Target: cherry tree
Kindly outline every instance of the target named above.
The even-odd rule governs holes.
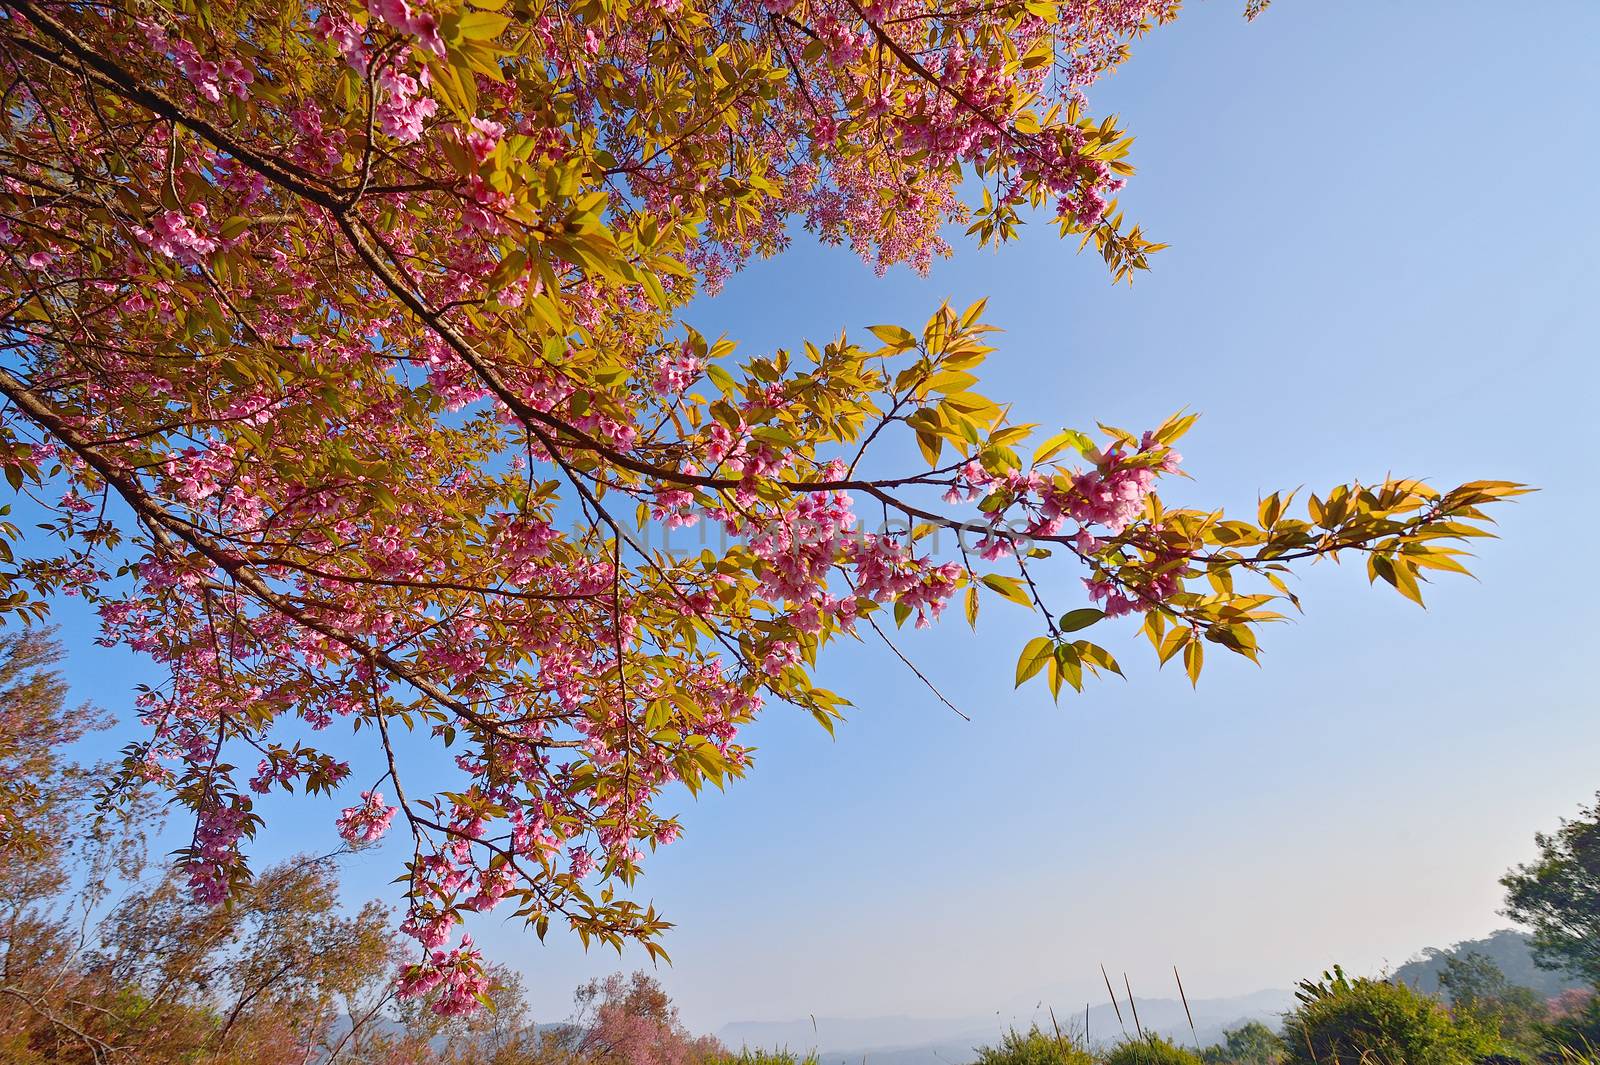
[[[666,787],[720,785],[750,765],[739,733],[766,705],[789,704],[831,729],[846,700],[812,683],[819,652],[834,638],[932,622],[952,602],[975,625],[983,599],[1010,600],[1038,616],[1015,673],[1059,692],[1121,667],[1092,627],[1134,632],[1197,679],[1208,648],[1256,657],[1259,627],[1297,602],[1286,579],[1292,565],[1349,554],[1410,599],[1432,571],[1463,571],[1461,541],[1486,534],[1484,507],[1523,489],[1487,480],[1445,490],[1402,478],[1264,499],[1253,515],[1164,507],[1155,488],[1179,471],[1186,414],[1139,432],[1019,424],[977,385],[992,339],[981,305],[748,357],[686,326],[681,311],[749,260],[782,252],[798,229],[855,249],[872,267],[926,270],[956,224],[978,245],[1009,241],[1024,223],[1047,224],[1102,256],[1114,281],[1132,278],[1158,249],[1116,205],[1131,168],[1125,130],[1092,112],[1086,92],[1144,34],[1178,13],[1173,0],[587,0],[4,0],[0,5],[1,462],[11,489],[48,520],[2,526],[4,614],[30,621],[58,594],[82,595],[100,611],[104,637],[159,662],[166,680],[138,697],[146,738],[127,750],[119,784],[157,783],[194,816],[183,863],[194,900],[215,905],[245,884],[259,793],[350,790],[337,830],[359,845],[399,826],[410,838],[404,929],[420,946],[401,988],[449,1013],[472,1010],[487,988],[478,952],[457,928],[464,914],[505,907],[543,934],[556,919],[590,942],[661,951],[662,916],[627,896],[645,853],[680,834],[656,801]],[[436,795],[413,791],[395,730],[419,730],[449,751],[461,783]],[[387,769],[358,781],[318,733],[352,729]],[[674,554],[650,543],[649,530],[710,524],[727,545]],[[875,444],[914,439],[924,462],[886,470]]]

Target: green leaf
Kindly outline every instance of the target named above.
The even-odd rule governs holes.
[[[705,369],[706,375],[724,395],[732,394],[736,387],[733,377],[727,370],[717,364],[708,364]]]
[[[1049,438],[1040,445],[1032,460],[1034,464],[1046,461],[1070,446],[1081,453],[1094,446],[1089,437],[1079,431],[1067,429]]]
[[[1064,632],[1071,632],[1080,630],[1096,623],[1105,617],[1104,611],[1095,608],[1081,608],[1069,612],[1060,618],[1057,626]]]
[[[1073,645],[1083,660],[1097,668],[1107,670],[1125,678],[1124,674],[1114,657],[1106,649],[1087,641],[1077,641]]]
[[[1027,592],[1016,579],[996,574],[989,574],[981,577],[982,583],[1005,598],[1032,610],[1033,604]]]
[[[905,328],[895,325],[875,325],[868,328],[881,342],[897,351],[910,350],[916,346],[916,338]]]
[[[1054,648],[1054,664],[1060,677],[1076,691],[1082,692],[1082,664],[1075,645],[1063,642]]]
[[[1184,646],[1184,662],[1186,673],[1191,682],[1192,686],[1197,687],[1199,677],[1202,669],[1204,656],[1203,643],[1197,640],[1190,639]]]
[[[500,35],[512,21],[508,16],[485,11],[473,11],[461,16],[456,25],[456,30],[462,38],[469,40],[490,40]]]
[[[1017,662],[1016,671],[1015,687],[1019,687],[1037,673],[1053,660],[1054,649],[1050,639],[1043,637],[1036,637],[1026,644]]]

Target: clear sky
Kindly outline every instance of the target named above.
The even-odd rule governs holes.
[[[752,775],[723,794],[677,801],[688,832],[654,858],[639,889],[677,922],[663,979],[694,1026],[821,1015],[982,1015],[1048,999],[1079,1010],[1106,966],[1161,994],[1176,963],[1193,997],[1286,986],[1335,962],[1363,972],[1499,926],[1497,876],[1600,786],[1600,716],[1586,663],[1600,662],[1587,595],[1600,510],[1593,429],[1600,392],[1599,4],[1281,0],[1253,25],[1240,18],[1241,0],[1209,0],[1137,45],[1133,61],[1091,96],[1097,112],[1118,111],[1138,138],[1126,208],[1170,248],[1131,289],[1110,287],[1097,257],[1077,257],[1042,225],[997,254],[966,246],[924,280],[901,271],[879,280],[848,253],[806,245],[748,270],[690,316],[705,333],[728,332],[750,353],[880,322],[921,323],[945,296],[962,305],[987,294],[990,320],[1006,330],[986,372],[986,391],[1044,425],[1147,427],[1186,404],[1205,416],[1184,443],[1187,501],[1253,508],[1259,492],[1399,473],[1447,483],[1483,477],[1530,481],[1543,491],[1503,510],[1501,541],[1484,542],[1473,580],[1436,581],[1427,612],[1367,583],[1359,566],[1322,567],[1300,582],[1307,616],[1268,633],[1261,668],[1215,656],[1197,693],[1175,672],[1158,674],[1131,621],[1105,635],[1131,676],[1052,705],[1042,683],[1011,691],[1015,652],[1033,631],[1022,609],[987,603],[976,638],[958,621],[901,642],[973,721],[944,710],[879,646],[844,647],[825,662],[822,680],[857,703],[835,741],[797,713],[776,707],[748,734],[761,750]],[[500,921],[477,929],[491,956],[524,968],[538,1013],[561,1018],[577,981],[645,958],[585,953],[552,930],[550,946]],[[78,692],[122,711],[142,669],[94,645],[88,619],[70,606],[60,611]],[[293,804],[258,843],[263,857],[331,846],[334,803]],[[393,897],[396,854],[379,849],[349,866],[351,895]]]

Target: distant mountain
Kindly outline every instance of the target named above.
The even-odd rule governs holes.
[[[998,1042],[1009,1027],[1026,1028],[1034,1022],[1049,1030],[1049,1012],[1041,1007],[1035,1013],[932,1019],[898,1016],[855,1018],[816,1017],[790,1021],[740,1022],[727,1025],[717,1033],[726,1046],[786,1050],[801,1054],[816,1051],[822,1065],[966,1065],[974,1060],[976,1047]],[[1138,1028],[1162,1034],[1186,1045],[1196,1041],[1203,1046],[1220,1041],[1224,1032],[1256,1019],[1275,1029],[1295,1003],[1291,990],[1270,990],[1233,998],[1190,999],[1194,1033],[1180,999],[1136,998]],[[1470,951],[1480,952],[1495,962],[1513,985],[1528,987],[1546,998],[1582,984],[1576,977],[1535,967],[1527,935],[1506,929],[1484,939],[1464,941],[1446,949],[1428,948],[1389,977],[1428,994],[1439,994],[1438,976],[1448,958]],[[1120,1015],[1108,1002],[1089,1009],[1087,1018],[1088,1036],[1093,1043],[1109,1043],[1135,1031],[1135,1019],[1126,999],[1119,995]],[[1063,1029],[1082,1035],[1086,1018],[1081,1011],[1070,1016],[1057,1011]]]
[[[1512,985],[1530,988],[1545,998],[1571,988],[1587,986],[1582,980],[1570,974],[1540,968],[1535,965],[1528,938],[1525,934],[1508,929],[1496,932],[1484,939],[1463,941],[1447,949],[1427,948],[1420,956],[1395,970],[1391,978],[1429,994],[1440,993],[1438,977],[1447,959],[1470,952],[1484,954],[1499,967]]]
[[[1256,991],[1248,995],[1209,999],[1189,998],[1187,1012],[1181,1000],[1165,998],[1135,998],[1138,1031],[1159,1033],[1185,1045],[1197,1037],[1202,1046],[1221,1040],[1223,1032],[1256,1019],[1275,1028],[1295,1003],[1292,991],[1284,989]],[[1110,1004],[1095,1006],[1089,1012],[1089,1034],[1092,1040],[1120,1039],[1125,1029],[1130,1035],[1136,1031],[1136,1020],[1127,1000],[1121,1000],[1121,1020]],[[1075,1021],[1078,1028],[1082,1027],[1081,1014]],[[1189,1014],[1193,1017],[1194,1032],[1190,1028]]]
[[[804,1052],[814,1049],[838,1051],[905,1047],[968,1037],[984,1038],[1001,1025],[995,1018],[930,1019],[901,1016],[860,1018],[840,1018],[820,1017],[786,1021],[734,1022],[725,1026],[716,1033],[727,1046],[772,1049],[776,1048]]]
[[[935,1020],[907,1017],[827,1018],[774,1022],[738,1022],[725,1026],[717,1034],[728,1047],[784,1049],[803,1054],[815,1049],[823,1065],[910,1065],[965,1065],[974,1059],[976,1046],[997,1043],[1010,1026],[1025,1027],[1033,1021],[1003,1018],[999,1015]],[[1162,1033],[1187,1044],[1196,1038],[1203,1046],[1219,1040],[1223,1031],[1257,1019],[1275,1027],[1294,1001],[1290,990],[1273,990],[1231,998],[1189,1000],[1196,1028],[1192,1035],[1182,1002],[1176,999],[1136,998],[1137,1022],[1142,1031]],[[1119,996],[1121,1018],[1109,1003],[1088,1010],[1088,1035],[1094,1042],[1111,1041],[1135,1030],[1135,1017],[1126,999]],[[1063,1029],[1082,1034],[1085,1018],[1081,1012],[1070,1017],[1057,1013]],[[1040,1010],[1033,1020],[1049,1028],[1048,1011]]]

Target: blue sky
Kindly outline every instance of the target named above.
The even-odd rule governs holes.
[[[1157,673],[1131,622],[1105,635],[1131,676],[1052,705],[1042,685],[1010,690],[1017,647],[1034,632],[1020,608],[987,603],[976,637],[958,622],[901,642],[973,721],[943,709],[881,647],[844,647],[825,662],[822,680],[857,703],[835,740],[802,715],[776,707],[748,734],[760,750],[753,774],[724,794],[679,799],[687,835],[655,857],[639,889],[677,922],[663,979],[695,1027],[808,1015],[1002,1015],[1046,997],[1070,1012],[1094,993],[1100,963],[1161,994],[1176,963],[1193,997],[1286,986],[1335,962],[1363,972],[1499,926],[1497,875],[1530,855],[1531,837],[1600,789],[1600,716],[1587,672],[1595,629],[1586,598],[1600,487],[1590,429],[1600,388],[1600,205],[1597,201],[1600,5],[1542,3],[1537,24],[1500,3],[1282,0],[1252,25],[1234,0],[1210,0],[1137,45],[1134,61],[1091,96],[1096,112],[1118,111],[1138,137],[1126,207],[1168,249],[1132,288],[1111,288],[1096,257],[1077,257],[1042,225],[998,254],[966,246],[924,280],[900,271],[880,280],[846,252],[807,245],[743,272],[691,319],[755,352],[881,322],[921,323],[940,301],[990,297],[989,320],[1006,330],[985,374],[986,391],[1040,424],[1151,426],[1184,405],[1205,415],[1184,443],[1187,501],[1252,508],[1259,493],[1399,473],[1447,483],[1483,477],[1523,480],[1543,489],[1500,514],[1502,538],[1481,548],[1476,580],[1437,581],[1427,612],[1367,583],[1359,566],[1317,568],[1300,582],[1307,616],[1267,634],[1261,668],[1216,656],[1197,693],[1175,672]],[[480,927],[491,955],[525,969],[537,1012],[561,1017],[579,980],[645,959],[584,952],[555,933],[543,948],[516,924]],[[77,691],[122,711],[141,668],[92,644],[93,630],[70,604],[60,611]],[[258,848],[267,857],[333,843],[331,803],[289,805]],[[352,896],[391,896],[395,854],[376,851],[351,863]]]

